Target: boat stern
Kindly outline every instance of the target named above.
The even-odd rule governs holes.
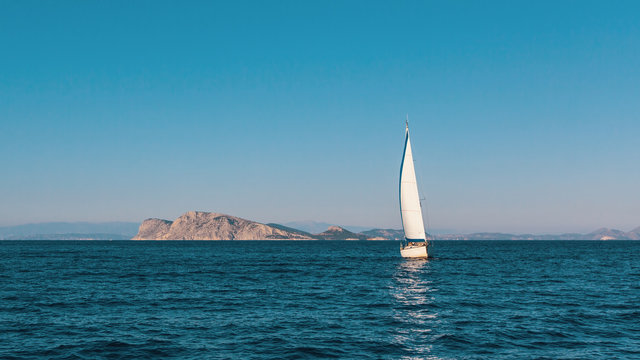
[[[408,246],[401,247],[400,252],[402,257],[407,258],[427,258],[428,256],[427,245],[425,244],[421,244],[419,245],[406,245]]]

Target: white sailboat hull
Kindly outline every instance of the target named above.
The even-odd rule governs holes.
[[[403,248],[400,249],[401,255],[402,257],[407,258],[427,258],[428,256],[427,247],[426,245],[422,245],[420,246],[407,246]]]

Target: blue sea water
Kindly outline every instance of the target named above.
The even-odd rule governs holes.
[[[256,359],[355,358],[408,359],[508,359],[537,358],[560,359],[640,359],[640,242],[628,241],[436,241],[432,249],[435,257],[429,261],[400,259],[397,242],[291,241],[156,242],[0,241],[0,359],[88,359],[103,358]]]

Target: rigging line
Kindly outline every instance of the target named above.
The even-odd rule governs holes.
[[[434,236],[431,233],[431,227],[430,223],[429,208],[426,193],[423,191],[421,191],[424,197],[421,201],[421,207],[422,205],[422,200],[424,200],[424,206],[427,229],[427,233],[432,237]],[[422,188],[422,184],[420,187]],[[421,178],[423,178],[422,175]]]

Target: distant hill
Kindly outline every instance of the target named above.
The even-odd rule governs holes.
[[[56,238],[54,235],[69,234],[109,234],[116,235],[122,239],[129,239],[136,234],[139,224],[134,222],[104,222],[100,223],[82,222],[48,222],[46,223],[40,223],[0,227],[0,239],[8,239],[31,238],[37,235],[41,236],[45,235],[51,238]]]
[[[323,222],[309,221],[297,221],[293,222],[287,222],[283,224],[287,227],[297,229],[313,234],[317,234],[327,229],[331,226],[338,226],[352,232],[361,232],[370,229],[370,227],[357,226],[336,224]]]
[[[640,240],[640,227],[638,227],[634,229],[627,233],[627,236],[634,240]]]
[[[327,230],[314,236],[318,239],[327,240],[367,240],[367,236],[363,234],[359,233],[354,233],[343,228],[338,226],[330,226]]]
[[[584,236],[589,240],[599,240],[626,239],[628,234],[619,230],[606,228],[600,228]]]

